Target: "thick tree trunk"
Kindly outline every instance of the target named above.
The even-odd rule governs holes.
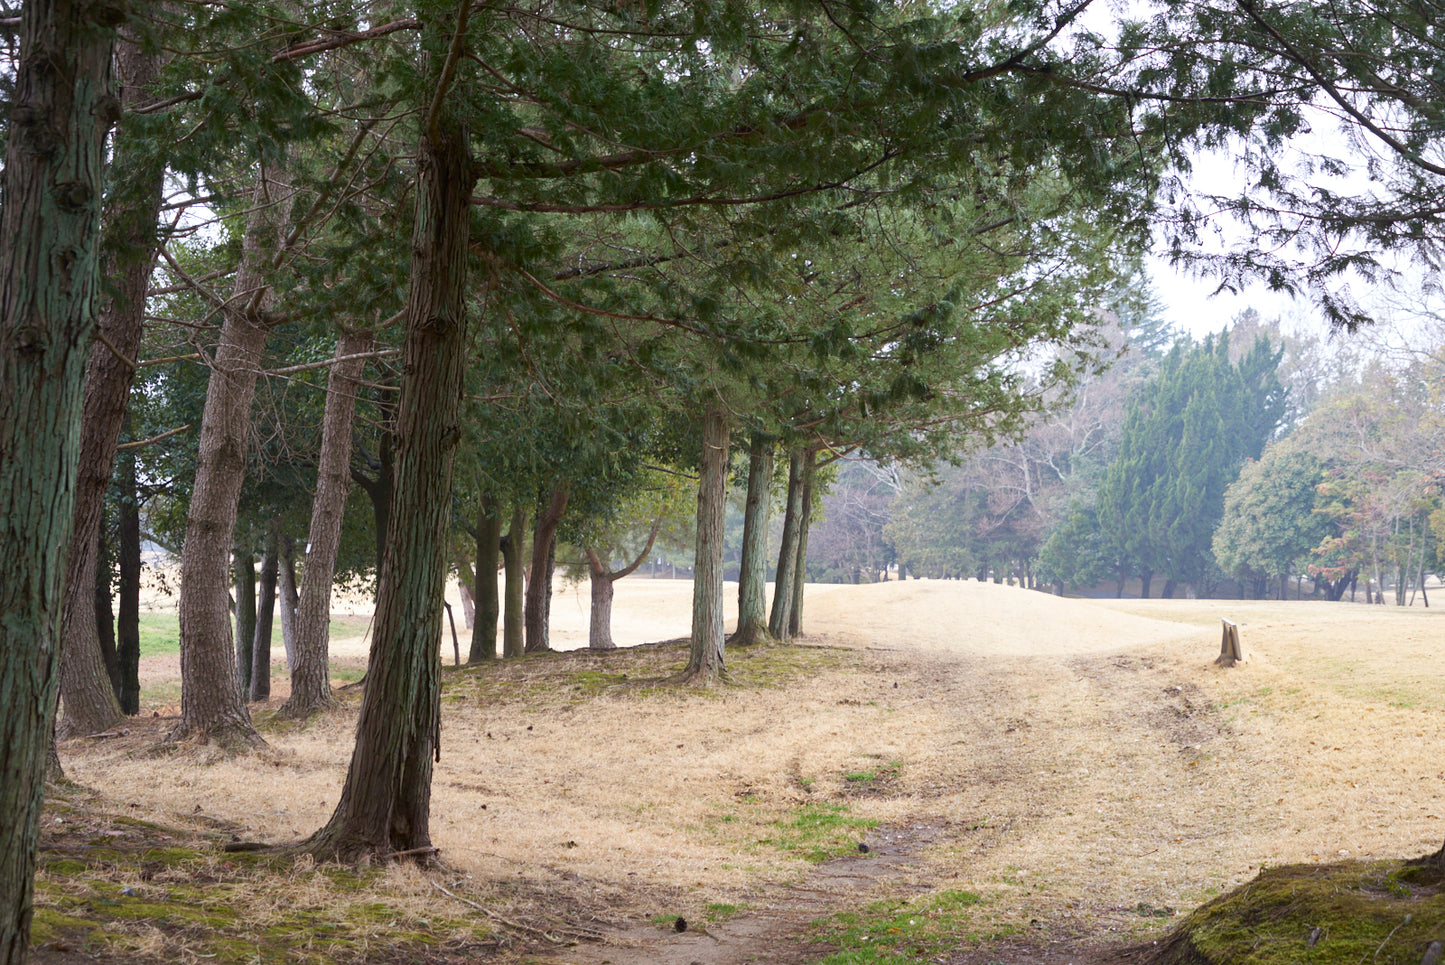
[[[20,965],[27,958],[43,786],[56,709],[64,577],[74,518],[86,358],[99,301],[99,217],[105,132],[118,114],[110,83],[112,32],[123,11],[101,3],[29,0],[20,6],[20,41],[9,93],[12,105],[0,191],[0,798],[0,965]]]
[[[1153,575],[1151,571],[1146,570],[1140,574],[1141,584],[1141,598],[1148,599],[1150,595],[1150,589]]]
[[[590,592],[589,650],[615,650],[616,645],[612,638],[610,628],[613,602],[615,591],[613,578],[595,552],[589,548],[585,551],[589,562]]]
[[[474,596],[477,602],[477,610],[468,659],[469,663],[495,659],[498,622],[500,615],[500,600],[498,592],[497,573],[500,554],[501,529],[500,507],[494,497],[484,496],[480,502],[476,527],[476,564]]]
[[[233,557],[233,572],[238,683],[243,694],[249,694],[251,686],[254,641],[257,623],[257,574],[254,557],[250,550],[237,548]]]
[[[787,497],[782,538],[774,584],[774,597],[768,625],[769,633],[776,639],[786,639],[791,616],[792,597],[800,531],[805,451],[800,447],[790,451]]]
[[[724,520],[729,452],[729,433],[726,409],[718,402],[710,402],[704,416],[702,456],[699,483],[691,634],[689,662],[681,677],[684,681],[708,686],[725,676],[724,649],[724,589],[723,560]]]
[[[387,552],[380,578],[375,632],[353,756],[339,804],[330,822],[313,837],[309,848],[321,856],[353,858],[366,853],[386,856],[401,851],[418,853],[430,848],[429,817],[433,756],[440,754],[440,618],[447,570],[446,537],[450,521],[454,452],[459,437],[458,412],[465,374],[468,230],[473,176],[464,129],[443,121],[431,125],[418,144],[418,184],[402,391],[398,423],[397,503],[391,515]]]
[[[370,330],[345,330],[338,336],[334,362],[329,373],[321,442],[305,564],[296,612],[295,637],[291,665],[291,694],[279,712],[284,716],[304,717],[333,705],[329,673],[329,631],[331,594],[339,550],[345,505],[351,487],[350,466],[356,398],[366,360],[356,357],[369,350],[373,341]]]
[[[123,715],[108,672],[103,682],[100,670],[107,665],[102,655],[92,596],[105,495],[125,414],[143,328],[147,285],[156,251],[156,222],[161,202],[163,165],[152,150],[139,150],[124,126],[116,138],[112,161],[114,188],[103,211],[102,270],[110,297],[101,307],[97,323],[97,340],[87,361],[80,458],[76,482],[76,513],[67,570],[62,639],[61,693],[64,712],[56,733],[60,738],[107,730]],[[160,75],[162,55],[122,42],[115,53],[125,109],[132,109],[153,98],[150,90]]]
[[[279,551],[278,538],[273,526],[273,530],[268,542],[260,572],[257,613],[252,648],[251,685],[249,691],[249,700],[256,702],[269,700],[270,690],[271,652],[276,596],[276,588],[279,572]]]
[[[354,469],[351,473],[352,480],[362,486],[372,504],[376,553],[376,573],[380,572],[386,551],[386,543],[393,489],[394,463],[392,427],[394,423],[394,415],[390,418],[383,418],[384,427],[381,433],[378,458],[371,464],[376,474],[374,479]],[[393,412],[393,406],[379,402],[378,407],[384,413]]]
[[[788,637],[794,637],[802,635],[802,619],[807,569],[807,547],[813,501],[813,489],[816,472],[816,453],[810,450],[805,455],[803,471],[803,485],[800,497],[800,513],[798,542],[793,571],[793,585],[790,602],[788,622]]]
[[[1165,581],[1162,593],[1161,598],[1166,599],[1172,599],[1176,590],[1177,582],[1171,578]]]
[[[545,652],[549,650],[548,623],[552,571],[557,530],[563,517],[570,494],[570,485],[564,482],[551,493],[546,506],[537,517],[533,538],[531,571],[533,576],[528,585],[525,612],[525,652]]]
[[[117,633],[117,660],[119,681],[118,698],[123,714],[138,715],[140,690],[138,675],[140,652],[139,625],[139,604],[142,563],[138,497],[136,491],[136,470],[134,453],[126,451],[117,462],[117,476],[122,492],[118,526],[118,553],[119,571]]]
[[[243,479],[255,386],[268,332],[269,285],[263,274],[268,252],[278,238],[276,205],[284,205],[289,188],[273,181],[263,172],[253,198],[231,300],[224,312],[219,344],[214,355],[202,417],[197,461],[181,563],[180,627],[182,692],[181,718],[169,735],[171,740],[192,740],[240,747],[264,744],[253,727],[236,674],[231,622],[227,619],[229,582],[227,562],[232,546]],[[258,655],[253,653],[252,697],[257,699],[258,684],[269,694],[269,664],[257,680]]]
[[[508,533],[501,545],[503,560],[505,594],[503,620],[503,656],[508,658],[521,656],[525,649],[525,640],[523,615],[525,596],[525,582],[523,562],[525,543],[526,509],[520,502],[514,508]]]
[[[748,485],[744,516],[744,525],[739,576],[739,609],[736,629],[730,643],[735,646],[749,646],[767,635],[766,589],[767,557],[775,441],[761,432],[753,432],[750,446]]]

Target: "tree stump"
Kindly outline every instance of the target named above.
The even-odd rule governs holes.
[[[1215,661],[1216,666],[1231,667],[1247,662],[1248,654],[1242,644],[1239,632],[1239,626],[1227,619],[1222,619],[1223,631],[1220,656]]]

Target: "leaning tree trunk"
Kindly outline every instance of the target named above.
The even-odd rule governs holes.
[[[97,337],[87,362],[80,459],[76,481],[76,511],[67,573],[62,634],[61,694],[64,711],[56,732],[59,738],[107,730],[123,715],[102,656],[91,592],[96,577],[98,544],[104,501],[134,375],[144,321],[147,285],[155,255],[155,227],[162,199],[163,164],[154,150],[142,149],[124,125],[115,140],[110,181],[115,187],[103,210],[102,269],[111,298],[101,307],[97,323]],[[136,43],[120,43],[116,54],[125,110],[152,99],[151,89],[160,75],[162,54],[142,51]]]
[[[333,705],[329,672],[329,638],[330,604],[346,501],[350,490],[350,463],[356,398],[365,363],[361,355],[371,349],[371,330],[345,330],[338,336],[334,360],[329,374],[315,491],[302,581],[295,619],[294,659],[291,665],[291,694],[280,710],[282,716],[304,717]]]
[[[739,577],[739,609],[736,629],[730,642],[735,646],[752,645],[767,635],[766,586],[767,555],[771,502],[771,485],[774,461],[774,440],[760,432],[753,432],[749,457],[749,470]]]
[[[807,549],[813,503],[813,492],[816,473],[816,453],[810,449],[805,456],[803,471],[803,482],[800,498],[800,513],[798,538],[793,571],[793,582],[788,619],[788,634],[790,638],[802,635],[802,619],[807,570]]]
[[[786,639],[791,615],[792,596],[794,585],[793,573],[796,566],[802,504],[804,450],[800,447],[790,451],[787,496],[782,539],[774,584],[774,597],[768,625],[769,634],[777,639]]]
[[[501,528],[500,509],[494,497],[484,496],[480,501],[476,529],[476,562],[474,595],[476,606],[472,638],[468,658],[469,663],[495,659],[497,632],[500,609],[497,580],[497,572],[500,553]]]
[[[433,756],[440,753],[440,660],[441,606],[447,574],[447,533],[451,517],[452,474],[465,369],[468,233],[473,179],[464,128],[452,122],[433,122],[419,139],[417,194],[402,392],[397,427],[399,449],[387,552],[380,577],[375,630],[354,751],[340,801],[330,821],[309,842],[308,849],[320,856],[348,858],[409,852],[422,856],[430,849],[429,816]]]
[[[508,535],[502,543],[501,548],[503,559],[505,594],[503,620],[503,656],[509,658],[521,656],[525,648],[523,617],[525,594],[525,579],[523,571],[523,553],[525,542],[526,510],[519,502],[514,508]]]
[[[710,685],[725,676],[724,649],[724,521],[729,450],[729,432],[726,410],[719,401],[709,402],[703,422],[703,447],[699,482],[693,599],[689,663],[680,677],[686,682]]]
[[[264,743],[252,724],[237,677],[228,608],[228,561],[236,525],[256,380],[269,329],[267,313],[271,292],[262,272],[268,250],[279,235],[272,218],[272,207],[283,200],[272,196],[279,187],[263,172],[253,198],[232,298],[224,312],[219,344],[214,354],[202,418],[196,468],[181,563],[180,634],[182,693],[181,716],[168,738],[246,747]],[[253,652],[252,696],[261,682],[269,692],[269,664],[262,682],[255,678],[256,656]]]
[[[557,531],[564,514],[570,493],[570,486],[564,482],[550,494],[547,505],[538,516],[533,537],[531,578],[527,587],[525,613],[525,652],[544,652],[548,650],[548,606],[551,589],[551,569]]]
[[[63,582],[73,522],[86,354],[96,317],[100,278],[98,254],[104,135],[118,112],[111,86],[112,32],[124,11],[115,6],[78,0],[28,0],[20,6],[20,50],[10,78],[11,115],[0,187],[0,799],[0,965],[24,963],[29,940],[42,794],[56,706]]]

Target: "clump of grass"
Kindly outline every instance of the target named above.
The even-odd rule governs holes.
[[[951,957],[961,945],[1005,937],[995,932],[985,935],[977,932],[973,919],[972,909],[983,902],[981,896],[968,891],[950,890],[910,900],[889,900],[872,903],[858,911],[842,912],[816,925],[813,940],[835,946],[837,951],[823,959],[820,965],[898,965]]]
[[[1417,965],[1432,941],[1445,939],[1445,874],[1427,865],[1394,861],[1352,862],[1330,865],[1292,865],[1264,871],[1249,883],[1197,909],[1177,929],[1155,959],[1156,965],[1211,965],[1215,963],[1277,965],[1305,962],[1321,965]]]
[[[776,834],[760,842],[785,851],[792,852],[812,863],[818,863],[858,852],[860,833],[877,826],[877,821],[857,817],[851,814],[847,805],[827,803],[806,803],[791,815],[776,823]]]

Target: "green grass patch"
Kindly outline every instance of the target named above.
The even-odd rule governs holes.
[[[776,823],[772,835],[763,839],[761,843],[795,854],[812,863],[818,863],[858,852],[858,845],[863,832],[876,826],[878,822],[853,816],[845,804],[811,803],[802,806],[798,811]]]
[[[1445,939],[1445,872],[1417,863],[1389,861],[1344,863],[1335,865],[1294,865],[1264,871],[1251,882],[1195,910],[1173,934],[1156,961],[1161,965],[1290,965],[1309,962],[1318,965],[1418,965],[1432,941]]]
[[[951,890],[910,900],[888,900],[872,903],[855,912],[843,912],[818,924],[813,940],[834,945],[838,950],[823,959],[820,965],[901,965],[952,957],[960,945],[1004,937],[997,934],[981,935],[975,930],[972,909],[984,901],[978,894],[960,890]]]
[[[174,613],[141,613],[138,619],[141,657],[172,655],[179,653],[179,636],[178,615]],[[335,616],[331,619],[329,630],[331,639],[359,636],[367,632],[372,618],[363,616]],[[280,639],[279,617],[273,629],[273,645],[279,645]]]

